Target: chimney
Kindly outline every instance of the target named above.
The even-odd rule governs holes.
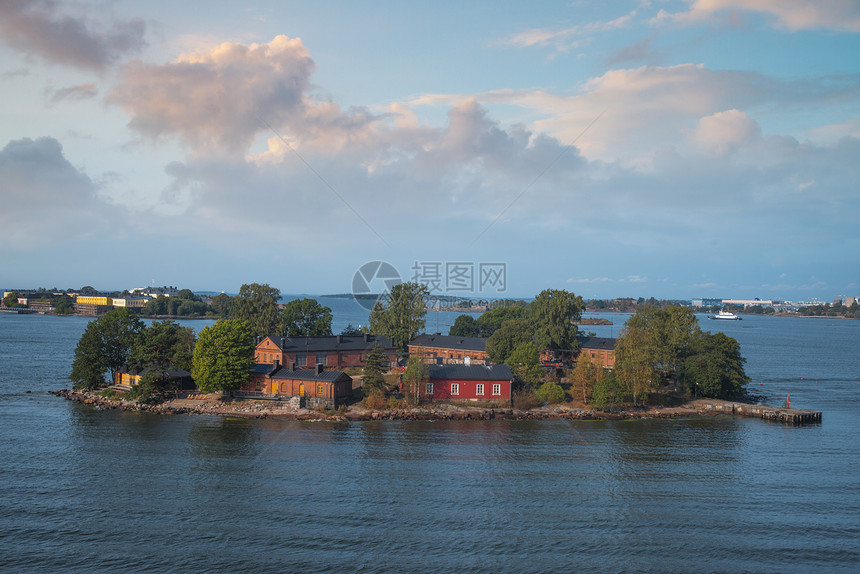
[[[443,357],[437,357],[436,360],[437,365],[443,365]]]
[[[290,371],[295,371],[296,369],[296,363],[294,362],[290,362]]]
[[[343,342],[343,335],[338,333],[336,341],[339,345],[340,344]]]
[[[273,370],[277,370],[279,367],[279,359],[274,359],[273,362]]]
[[[287,338],[285,337],[284,336],[281,340],[281,346],[284,351],[287,347]]]
[[[316,374],[318,374],[318,375],[322,373],[324,369],[324,367],[322,363],[317,363],[316,366]]]
[[[367,343],[370,341],[370,334],[366,333],[364,335],[364,342]]]
[[[261,338],[260,336],[256,336],[255,339],[255,346],[260,344],[261,340]]]

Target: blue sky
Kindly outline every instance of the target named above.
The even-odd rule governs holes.
[[[823,299],[860,294],[860,4],[855,1],[729,0],[610,2],[246,2],[240,3],[5,0],[0,4],[0,261],[1,286],[120,289],[152,284],[235,292],[242,283],[266,282],[286,293],[350,292],[355,272],[368,261],[389,261],[404,279],[430,280],[433,273],[471,270],[477,295],[529,297],[546,288],[567,289],[588,298],[625,296]],[[480,282],[480,265],[505,264],[505,283]],[[464,283],[449,279],[448,293],[461,295]]]

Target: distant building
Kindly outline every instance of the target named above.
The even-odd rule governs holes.
[[[581,345],[577,356],[577,360],[584,355],[588,355],[593,363],[607,369],[613,369],[615,365],[615,350],[617,339],[613,338],[597,337],[585,337],[580,339]]]
[[[692,307],[695,308],[722,306],[723,302],[723,299],[711,298],[704,298],[700,299],[692,299]]]
[[[125,365],[114,373],[113,385],[130,388],[139,384],[142,377],[147,373],[153,370],[154,366],[139,370],[131,368],[127,365]],[[160,373],[164,376],[172,380],[176,385],[177,390],[193,390],[197,388],[189,372],[182,369],[159,369]]]
[[[418,336],[409,343],[408,348],[410,356],[417,355],[423,357],[426,363],[437,363],[437,359],[442,359],[444,363],[473,364],[484,364],[488,362],[488,356],[486,350],[486,338],[476,337],[464,337],[436,334],[432,335],[424,334]]]

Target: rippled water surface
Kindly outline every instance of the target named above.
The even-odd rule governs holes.
[[[778,405],[791,393],[792,405],[824,411],[822,425],[795,427],[731,417],[619,422],[539,421],[322,423],[102,412],[45,394],[48,389],[64,388],[74,346],[86,324],[85,319],[0,315],[0,488],[0,571],[140,571],[503,572],[580,570],[762,572],[857,571],[860,561],[860,353],[860,322],[754,317],[737,323],[701,326],[724,331],[740,340],[756,390]]]

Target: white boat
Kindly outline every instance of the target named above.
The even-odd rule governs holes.
[[[725,311],[719,311],[718,315],[713,315],[709,317],[709,319],[730,320],[741,320],[741,317],[733,313]]]

